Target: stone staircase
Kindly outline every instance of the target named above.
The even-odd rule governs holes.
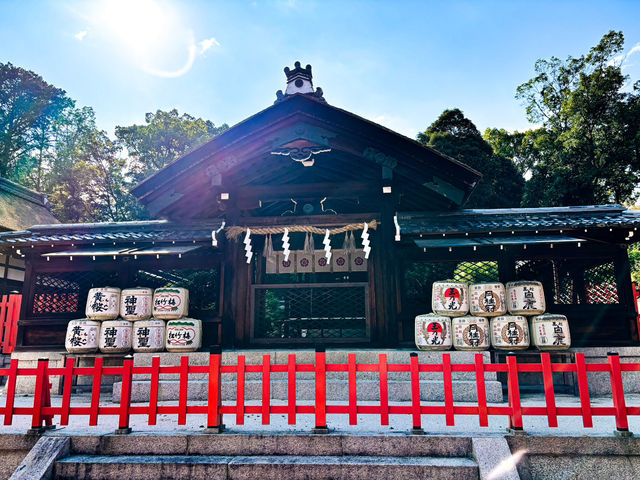
[[[124,436],[73,437],[70,455],[56,462],[54,474],[55,479],[148,480],[152,478],[163,479],[288,479],[404,479],[438,479],[475,480],[479,478],[479,467],[473,456],[471,438],[448,436],[374,435],[361,436],[331,435],[262,435],[226,434],[215,436],[202,434],[181,436],[140,434]]]
[[[326,352],[327,363],[348,363],[348,353],[355,353],[357,363],[378,363],[380,353],[387,353],[388,363],[410,363],[409,351],[389,351],[366,349],[350,350],[330,350]],[[209,365],[209,353],[176,354],[163,352],[157,354],[135,353],[134,366],[150,366],[153,356],[160,355],[162,366],[176,366],[180,364],[180,357],[187,355],[191,365]],[[261,351],[252,350],[248,351],[223,351],[223,365],[236,365],[238,355],[246,355],[246,365],[262,364],[264,354],[271,355],[271,364],[287,364],[290,351]],[[453,372],[453,391],[454,401],[476,401],[475,372]],[[388,372],[390,402],[411,401],[410,372]],[[423,401],[444,401],[444,390],[441,372],[425,373],[420,374],[421,382],[421,397]],[[347,372],[327,372],[327,401],[348,401]],[[379,401],[379,380],[377,372],[359,372],[358,377],[358,399],[364,401]],[[311,372],[298,372],[296,379],[297,400],[308,401],[315,399],[315,374]],[[158,400],[163,401],[179,400],[179,378],[177,374],[163,374],[160,379]],[[207,375],[193,374],[189,378],[188,399],[193,400],[206,400],[208,393]],[[135,375],[132,387],[132,402],[148,402],[151,386],[149,375]],[[245,400],[249,401],[262,399],[262,378],[260,373],[245,373]],[[287,373],[271,373],[271,399],[287,401]],[[485,376],[487,401],[500,403],[503,399],[502,388],[495,372],[487,372]],[[236,400],[236,374],[223,374],[222,393],[223,400]],[[442,363],[442,352],[420,351],[418,355],[420,363]],[[451,351],[451,362],[473,364],[475,352],[463,352]],[[295,351],[297,363],[315,363],[315,352],[308,350]],[[121,382],[115,382],[113,390],[113,400],[118,403],[121,393]],[[483,352],[484,363],[490,363],[490,352]]]

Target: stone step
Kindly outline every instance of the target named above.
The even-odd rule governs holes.
[[[193,434],[188,435],[168,434],[152,434],[135,431],[128,435],[90,435],[74,437],[72,443],[73,454],[92,455],[183,455],[206,456],[288,455],[309,456],[325,455],[332,456],[378,456],[397,457],[410,456],[445,457],[466,457],[471,455],[471,438],[453,435],[435,435],[377,434],[357,435],[333,433],[325,435],[299,434],[287,434],[225,433],[221,435]]]
[[[454,401],[477,401],[476,381],[457,380],[453,382],[453,395]],[[442,380],[435,381],[421,381],[421,400],[426,401],[444,401],[444,388]],[[358,399],[362,401],[379,401],[380,383],[376,380],[362,380],[357,383]],[[411,384],[407,381],[389,381],[389,401],[396,402],[411,401]],[[327,380],[327,400],[348,402],[348,382],[336,380]],[[166,380],[159,383],[158,399],[162,401],[179,400],[179,382],[175,380]],[[296,385],[297,401],[315,401],[315,380],[297,380]],[[188,399],[193,400],[208,400],[208,382],[204,380],[189,380]],[[145,402],[149,400],[151,388],[150,381],[136,381],[132,382],[132,402]],[[247,380],[245,384],[245,401],[262,400],[262,380]],[[288,400],[288,382],[280,380],[271,380],[271,400]],[[503,401],[502,386],[499,381],[486,381],[486,389],[487,401],[497,403]],[[222,382],[222,395],[223,401],[232,401],[236,399],[236,381]],[[121,382],[116,382],[113,387],[113,402],[119,402],[121,394]]]
[[[193,456],[176,455],[164,456],[98,456],[76,455],[57,461],[55,469],[55,479],[147,480],[151,478],[208,480],[219,479],[285,479],[289,480],[338,478],[343,479],[383,479],[400,478],[404,480],[441,479],[477,480],[479,476],[477,464],[469,458],[453,457],[446,458],[434,457],[334,456]]]

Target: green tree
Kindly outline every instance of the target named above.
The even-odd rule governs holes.
[[[94,110],[88,107],[77,109],[69,109],[56,122],[54,134],[56,150],[52,159],[46,187],[54,214],[61,220],[67,222],[102,221],[119,221],[135,219],[144,216],[141,208],[129,192],[132,185],[132,178],[127,172],[126,159],[120,155],[120,147],[108,138],[107,134],[96,127]]]
[[[444,111],[437,120],[417,136],[418,141],[460,161],[482,173],[483,177],[469,199],[467,206],[473,208],[495,208],[520,206],[524,184],[524,179],[510,159],[494,152],[490,144],[485,141],[471,120],[467,119],[459,109]]]
[[[64,91],[49,84],[34,72],[15,66],[10,63],[0,63],[0,175],[39,189],[42,183],[44,158],[50,147],[50,138],[51,126],[60,113],[71,105],[71,100],[66,96]]]
[[[569,57],[565,61],[555,58],[538,60],[535,65],[536,76],[518,87],[516,97],[523,101],[529,121],[541,126],[527,132],[510,135],[504,131],[492,129],[485,132],[485,138],[496,151],[509,156],[528,177],[523,202],[527,206],[542,206],[630,202],[637,196],[634,191],[640,180],[640,83],[636,84],[633,92],[624,91],[628,78],[622,73],[621,64],[624,41],[623,33],[610,31],[587,54],[577,58]]]
[[[134,125],[126,127],[116,126],[116,136],[120,143],[127,148],[130,158],[130,166],[132,174],[137,181],[141,181],[183,155],[204,143],[228,128],[226,124],[216,127],[213,122],[185,114],[180,115],[177,110],[167,111],[158,110],[154,113],[146,113],[145,125]]]

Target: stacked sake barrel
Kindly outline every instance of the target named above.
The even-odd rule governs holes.
[[[507,282],[508,306],[511,313],[519,315],[525,315],[529,317],[529,326],[534,346],[540,350],[565,350],[569,348],[571,343],[568,319],[564,315],[545,313],[546,306],[543,288],[541,282],[531,281]]]
[[[202,339],[202,325],[200,320],[188,318],[188,307],[189,293],[187,289],[175,287],[157,288],[154,293],[153,304],[153,310],[154,318],[168,321],[166,324],[165,346],[167,351],[172,352],[189,352],[196,351],[200,348]]]
[[[158,352],[164,350],[178,352],[197,351],[201,347],[202,329],[200,320],[185,318],[188,314],[188,289],[175,287],[152,289],[144,287],[138,287],[121,290],[118,288],[104,287],[90,289],[88,296],[85,314],[87,319],[69,321],[65,345],[68,352],[75,353],[92,353],[98,350],[104,353],[124,353],[132,349],[136,352]]]
[[[415,322],[415,339],[417,347],[422,350],[448,350],[452,346],[457,350],[487,350],[490,346],[502,350],[523,350],[530,347],[530,330],[534,331],[534,345],[541,350],[558,350],[568,348],[570,344],[568,324],[565,316],[544,314],[545,308],[544,292],[541,283],[525,281],[507,283],[506,289],[502,283],[496,282],[472,284],[447,280],[434,282],[432,290],[432,309],[434,313],[417,316]],[[532,316],[530,323],[525,316]],[[555,335],[552,342],[550,334]]]

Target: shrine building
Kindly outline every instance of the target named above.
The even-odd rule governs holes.
[[[471,210],[464,206],[483,175],[479,172],[416,141],[329,103],[320,88],[313,87],[311,66],[286,68],[286,90],[277,92],[276,102],[173,162],[136,186],[132,192],[155,220],[131,222],[39,225],[0,234],[0,252],[25,261],[25,280],[16,351],[63,351],[68,321],[83,318],[89,289],[96,287],[183,287],[189,289],[189,316],[203,321],[203,350],[219,343],[224,349],[329,347],[414,348],[414,317],[430,311],[432,282],[447,279],[468,282],[535,280],[542,282],[549,312],[567,315],[573,347],[638,346],[638,327],[627,247],[639,237],[640,215],[619,205]]]

